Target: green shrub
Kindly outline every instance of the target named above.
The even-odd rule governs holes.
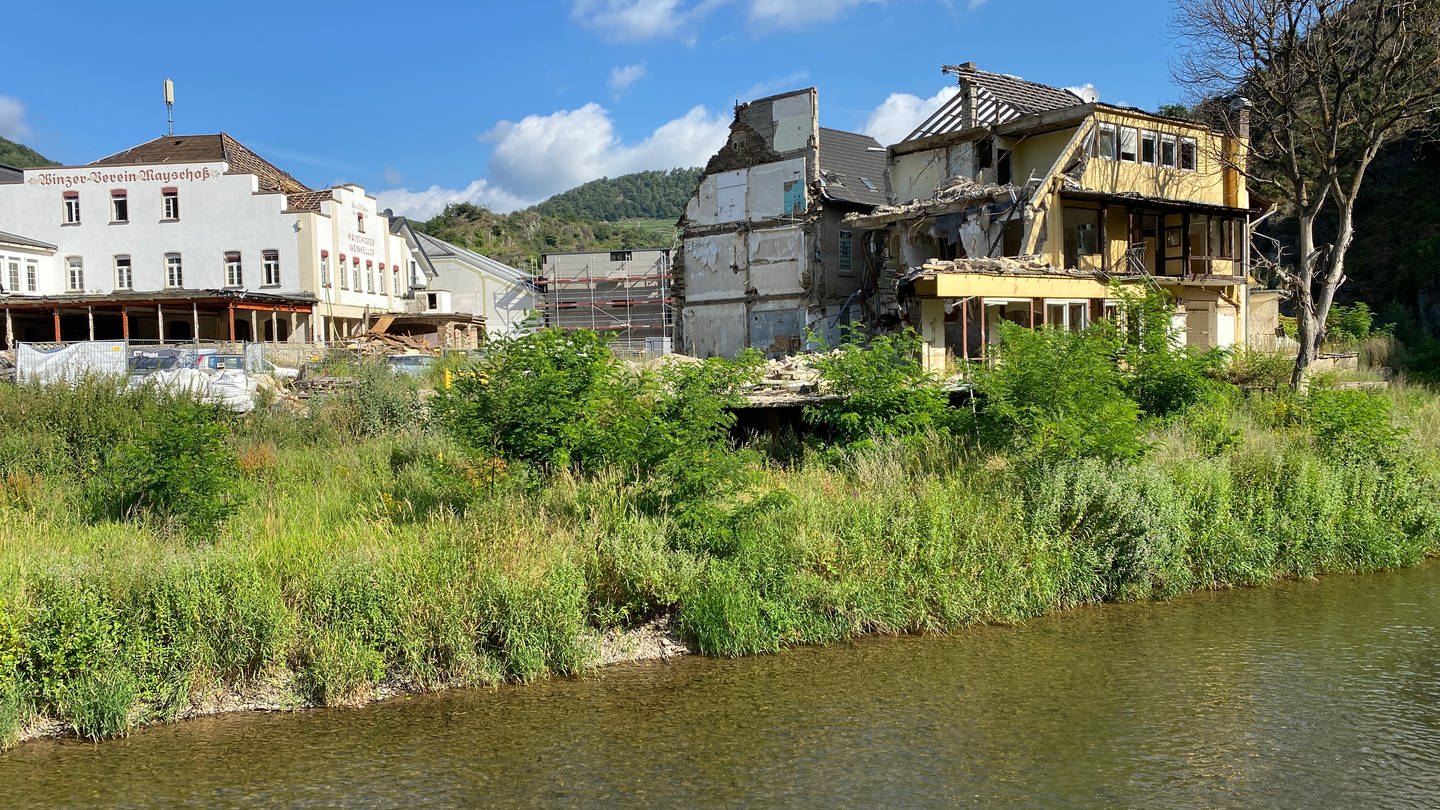
[[[99,670],[87,673],[68,686],[63,695],[60,708],[62,716],[77,736],[95,741],[127,735],[133,724],[132,717],[138,695],[138,685],[132,672],[122,666],[106,666]]]
[[[1001,345],[997,348],[998,362],[977,374],[976,385],[983,399],[978,416],[982,435],[999,447],[1012,449],[1026,459],[1056,459],[1092,456],[1105,459],[1134,458],[1146,448],[1140,436],[1139,407],[1126,393],[1125,381],[1115,361],[1120,348],[1113,329],[1102,323],[1080,333],[1048,328],[1032,330],[1004,322],[1001,326]]]
[[[1295,363],[1295,356],[1282,353],[1243,349],[1231,353],[1226,364],[1220,372],[1220,378],[1241,388],[1276,391],[1289,386]]]
[[[126,519],[147,515],[177,522],[190,536],[199,537],[215,532],[238,508],[240,500],[238,467],[235,456],[226,440],[227,431],[218,408],[189,400],[175,400],[156,413],[141,433],[113,448],[86,487],[92,517],[99,519]]]
[[[926,431],[945,433],[955,426],[955,416],[948,404],[948,395],[933,376],[924,371],[919,360],[921,340],[913,330],[870,336],[856,326],[845,331],[845,339],[833,352],[817,354],[814,363],[833,398],[805,408],[806,421],[825,430],[835,443],[847,446],[883,437],[908,435]]]
[[[1353,389],[1313,389],[1305,399],[1305,423],[1314,438],[1317,449],[1343,463],[1366,461],[1383,465],[1394,463],[1404,433],[1393,425],[1389,398],[1369,391]]]
[[[411,430],[421,423],[422,411],[415,382],[410,375],[395,373],[382,361],[367,360],[343,365],[349,372],[348,382],[310,401],[310,413],[343,439],[354,440]]]

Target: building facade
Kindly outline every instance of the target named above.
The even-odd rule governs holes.
[[[1248,273],[1249,200],[1242,172],[1248,143],[1193,122],[1087,100],[1070,91],[984,71],[969,63],[945,68],[956,76],[961,91],[901,142],[889,147],[890,184],[895,203],[846,219],[878,261],[900,280],[891,308],[926,339],[928,366],[938,369],[947,358],[980,358],[997,338],[1000,321],[1080,329],[1113,309],[1116,285],[1144,285],[1165,291],[1177,306],[1174,325],[1179,339],[1202,350],[1248,343],[1252,280]],[[1230,112],[1244,119],[1249,110],[1238,102]]]
[[[6,290],[7,347],[20,340],[59,341],[97,338],[327,341],[362,331],[377,314],[406,312],[417,268],[407,239],[391,232],[388,220],[362,188],[351,183],[314,191],[224,133],[193,136],[165,136],[83,166],[27,169],[0,174],[0,230],[54,250],[50,256],[35,255],[33,285],[21,254],[22,284]]]
[[[495,336],[513,335],[535,324],[537,311],[536,280],[524,272],[491,258],[424,233],[411,230],[410,236],[418,269],[412,279],[418,311],[426,313],[463,312],[483,316],[489,334]]]
[[[731,356],[749,347],[774,355],[792,354],[806,347],[812,334],[834,343],[844,324],[862,319],[863,291],[881,282],[863,263],[855,231],[841,222],[848,213],[867,212],[885,201],[885,150],[872,137],[819,127],[817,92],[813,88],[759,99],[736,107],[728,142],[709,162],[680,222],[684,247],[675,271],[674,296],[680,313],[679,334],[684,353],[700,356]]]

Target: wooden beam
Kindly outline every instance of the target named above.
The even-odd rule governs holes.
[[[236,338],[235,320],[236,306],[232,300],[227,308],[228,320],[228,338],[230,342],[235,342]]]
[[[128,341],[130,337],[130,327],[128,315],[128,306],[122,306],[121,309],[122,331],[122,338]]]
[[[57,343],[62,342],[60,310],[57,307],[52,310],[53,319],[54,341]]]

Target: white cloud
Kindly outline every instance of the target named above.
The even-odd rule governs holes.
[[[614,41],[638,41],[677,33],[684,26],[708,12],[714,6],[714,2],[684,3],[679,0],[575,0],[572,10],[572,16],[586,26],[600,31]]]
[[[391,186],[397,186],[403,183],[403,175],[396,167],[391,166],[384,168],[383,175],[385,183]]]
[[[972,11],[976,10],[987,3],[989,0],[969,0],[966,7],[968,11]]]
[[[16,98],[0,95],[0,136],[15,141],[21,141],[28,137],[31,131],[24,121],[25,109],[24,104]]]
[[[960,91],[957,86],[952,85],[943,88],[930,98],[922,99],[910,93],[893,93],[871,112],[861,132],[870,135],[883,144],[888,145],[898,142],[909,134],[923,121],[956,95]]]
[[[748,14],[750,21],[761,24],[770,24],[778,28],[790,28],[833,19],[860,5],[883,3],[888,0],[750,0]]]
[[[418,218],[432,216],[449,203],[469,201],[502,213],[518,209],[602,176],[616,176],[637,171],[702,165],[724,144],[729,132],[729,117],[711,116],[703,106],[692,107],[685,115],[665,123],[638,143],[625,143],[616,132],[609,111],[592,102],[576,109],[526,117],[517,122],[503,121],[480,139],[494,144],[485,178],[475,180],[459,190],[435,186],[422,190],[398,189],[376,193],[380,203],[402,214]]]
[[[612,68],[609,79],[609,85],[612,91],[618,95],[622,93],[639,80],[646,77],[647,71],[644,64],[631,64]]]
[[[777,78],[756,83],[736,97],[742,102],[753,100],[782,91],[793,90],[804,85],[809,79],[809,71],[802,70]]]
[[[502,189],[494,187],[486,179],[477,179],[461,189],[449,189],[434,185],[426,189],[414,190],[402,188],[376,192],[377,205],[381,210],[388,208],[397,214],[420,220],[427,219],[439,213],[450,203],[468,202],[501,212],[511,211],[525,206],[528,202],[517,198]]]
[[[1097,88],[1091,83],[1087,83],[1077,86],[1068,86],[1064,88],[1078,96],[1087,103],[1095,102],[1099,100],[1099,94]]]

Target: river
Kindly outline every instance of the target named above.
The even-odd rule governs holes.
[[[401,699],[363,709],[223,716],[154,728],[112,742],[38,741],[0,756],[0,806],[6,807],[753,807],[1438,807],[1440,796],[1440,563],[1403,571],[1188,596],[1163,603],[1108,605],[1041,619],[1020,627],[979,627],[945,636],[882,638],[743,660],[687,659],[614,667],[587,678]]]

